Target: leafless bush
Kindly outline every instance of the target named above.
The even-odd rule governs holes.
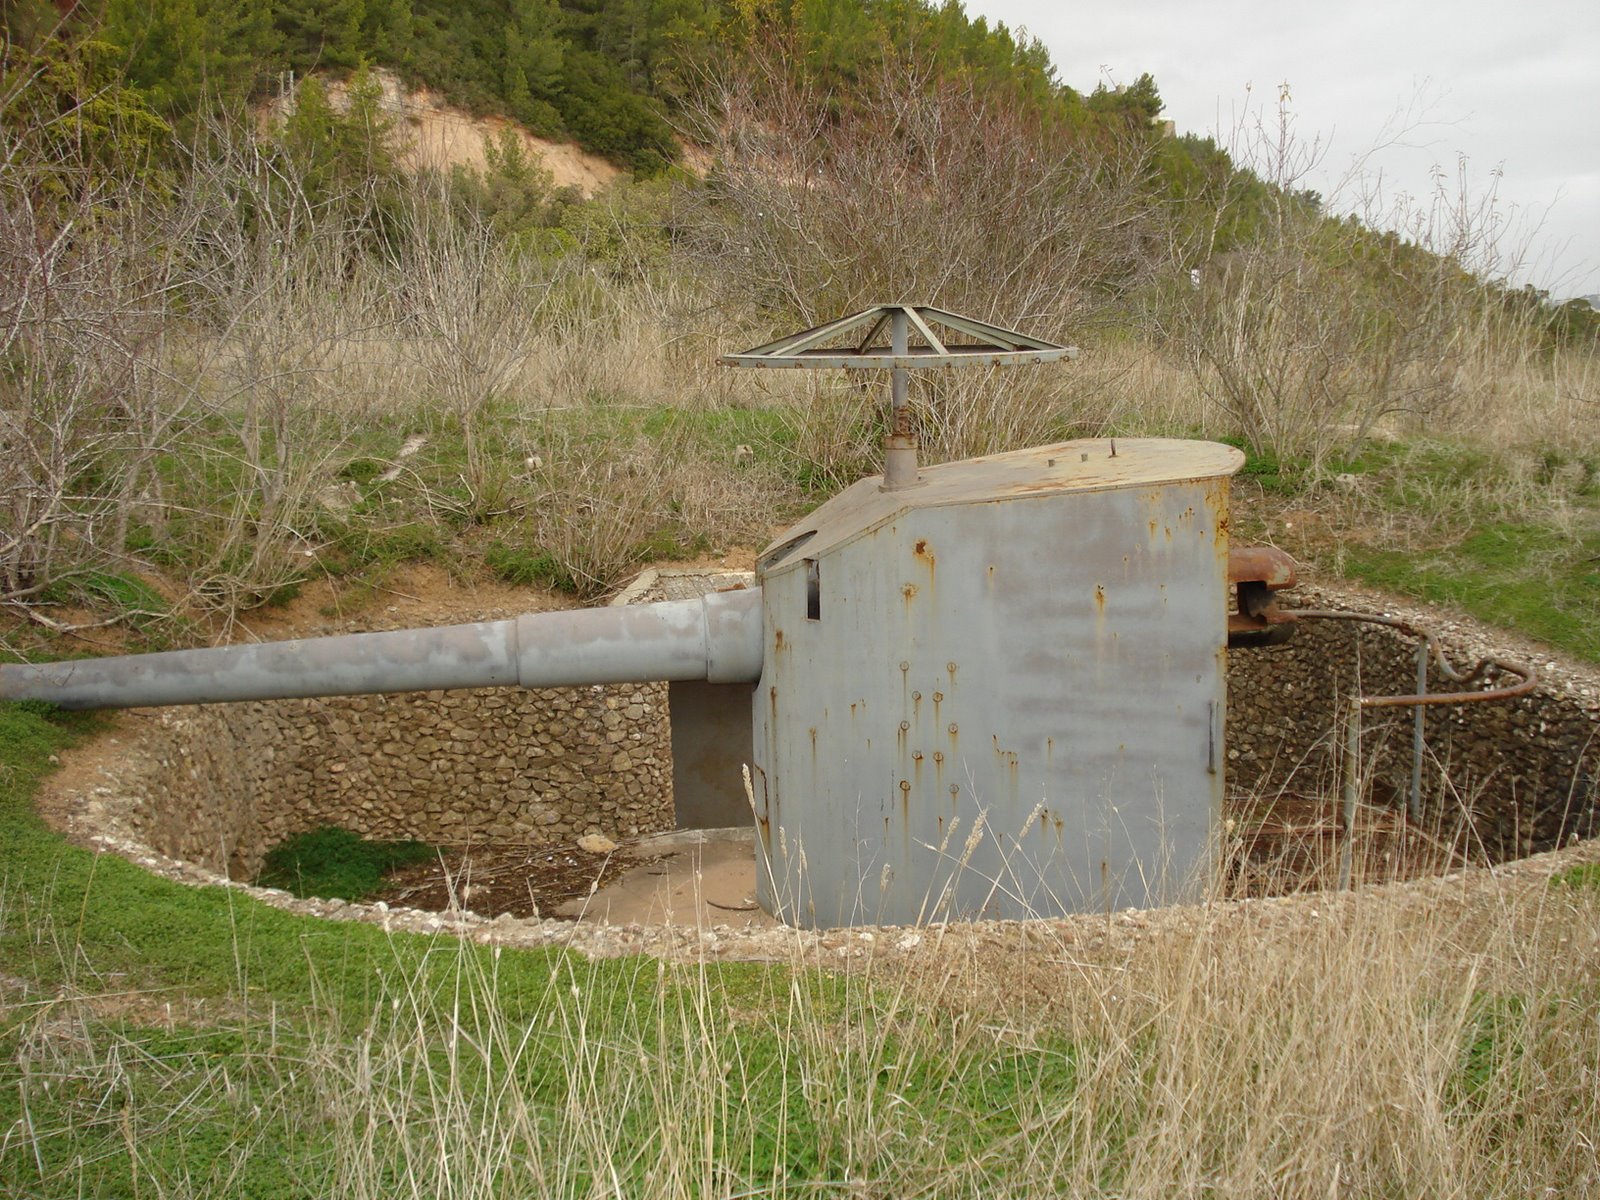
[[[1247,242],[1213,258],[1192,245],[1183,251],[1200,263],[1200,285],[1175,296],[1170,334],[1191,360],[1198,384],[1253,447],[1317,463],[1341,445],[1360,441],[1382,422],[1423,424],[1446,419],[1490,380],[1505,353],[1526,342],[1530,331],[1494,303],[1486,282],[1505,270],[1493,194],[1474,199],[1464,179],[1438,178],[1433,196],[1382,210],[1377,196],[1366,196],[1359,216],[1331,216],[1337,203],[1301,190],[1320,156],[1319,147],[1295,141],[1286,88],[1280,97],[1276,123],[1244,136],[1236,157],[1270,186],[1261,202],[1260,227]],[[1219,216],[1238,201],[1229,184],[1215,197]],[[1365,181],[1357,167],[1339,189],[1359,192]]]
[[[12,69],[9,59],[0,79],[0,220],[0,602],[25,604],[51,587],[122,561],[131,515],[152,482],[152,460],[189,412],[165,403],[164,338],[182,263],[179,249],[192,233],[193,213],[170,196],[154,176],[103,172],[80,139],[45,135],[49,122],[69,123],[71,115],[32,115],[20,99],[35,80]]]
[[[703,81],[691,133],[710,148],[715,162],[704,185],[685,190],[676,222],[690,254],[721,283],[727,301],[809,324],[882,302],[930,303],[1050,335],[1081,318],[1096,296],[1137,280],[1149,262],[1156,212],[1144,193],[1148,146],[1134,139],[1101,144],[1035,121],[954,80],[936,78],[915,58],[886,66],[868,101],[843,108],[787,69],[782,46],[757,47]]]
[[[232,480],[222,496],[195,479],[190,494],[207,498],[206,509],[192,522],[193,542],[187,549],[192,586],[207,602],[229,610],[303,574],[305,548],[312,543],[317,493],[331,482],[342,433],[337,406],[339,357],[353,330],[372,320],[377,292],[368,279],[348,276],[354,252],[349,224],[311,208],[291,165],[267,154],[250,136],[234,136],[195,156],[189,186],[203,203],[207,220],[189,287],[208,323],[189,341],[203,381],[206,422],[176,445],[184,472],[211,473]]]
[[[580,417],[571,412],[555,414],[543,423],[540,457],[533,471],[533,498],[518,537],[546,557],[548,573],[581,595],[596,596],[616,586],[643,561],[664,555],[672,557],[756,542],[767,535],[773,502],[781,504],[787,491],[771,462],[735,463],[732,446],[721,446],[706,438],[691,417],[678,417],[647,433],[617,411],[600,408]]]
[[[395,290],[400,327],[425,389],[451,415],[463,439],[466,459],[465,481],[481,517],[492,515],[503,507],[506,465],[485,451],[483,426],[495,401],[504,399],[516,383],[536,337],[550,288],[566,267],[562,261],[525,254],[488,225],[452,209],[446,195],[423,180],[414,185],[408,197],[402,231],[385,264]]]

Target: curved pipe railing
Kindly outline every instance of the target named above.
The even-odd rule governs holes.
[[[1359,789],[1359,760],[1362,711],[1372,708],[1414,708],[1411,788],[1407,813],[1413,821],[1421,818],[1421,774],[1423,755],[1423,707],[1509,700],[1531,693],[1537,685],[1537,675],[1532,667],[1515,660],[1487,655],[1464,671],[1451,663],[1436,632],[1413,622],[1380,614],[1330,609],[1296,609],[1285,614],[1295,620],[1314,619],[1347,621],[1383,625],[1417,639],[1417,691],[1411,694],[1349,697],[1346,724],[1342,792],[1343,840],[1340,869],[1340,888],[1349,888],[1352,882],[1354,825]],[[1487,677],[1492,672],[1514,675],[1517,682],[1503,686],[1451,692],[1427,692],[1430,661],[1451,684],[1469,684]]]

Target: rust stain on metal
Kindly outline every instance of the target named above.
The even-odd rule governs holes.
[[[1292,557],[1278,548],[1269,546],[1239,546],[1228,549],[1228,583],[1233,584],[1249,581],[1259,581],[1274,590],[1294,587],[1298,581],[1296,565]]]
[[[1291,557],[1275,547],[1249,546],[1230,549],[1228,557],[1228,581],[1235,591],[1234,609],[1228,617],[1229,644],[1236,646],[1269,645],[1283,640],[1290,634],[1292,617],[1277,606],[1277,591],[1293,587],[1297,582],[1296,565]]]
[[[757,779],[759,779],[761,800],[759,804],[753,804],[758,832],[766,857],[770,862],[771,842],[771,827],[770,798],[766,773],[761,767],[752,764],[747,775],[751,785],[752,801]]]

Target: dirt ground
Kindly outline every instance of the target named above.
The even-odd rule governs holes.
[[[575,845],[518,845],[492,845],[442,851],[433,861],[401,867],[389,873],[381,890],[371,898],[390,904],[440,913],[463,907],[487,918],[506,914],[521,918],[540,918],[554,915],[569,901],[586,899],[631,869],[649,860],[633,851],[623,849],[608,855],[589,854]]]
[[[660,834],[598,854],[575,845],[500,844],[443,850],[433,861],[396,868],[373,898],[394,906],[441,913],[465,908],[481,917],[556,918],[616,924],[647,923],[770,925],[755,899],[755,852],[748,829]],[[1232,838],[1221,891],[1229,898],[1284,896],[1337,887],[1341,870],[1342,820],[1336,800],[1284,794],[1259,807],[1231,806]],[[1351,867],[1357,882],[1385,883],[1444,873],[1468,865],[1454,841],[1408,823],[1403,811],[1364,807],[1359,814]]]
[[[735,924],[742,928],[775,924],[755,900],[755,853],[749,830],[675,831],[647,838],[602,854],[587,851],[577,845],[502,845],[447,851],[431,862],[406,866],[390,873],[382,890],[371,899],[393,906],[437,912],[465,909],[483,918],[556,919],[609,924]]]

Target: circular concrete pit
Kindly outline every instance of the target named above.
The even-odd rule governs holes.
[[[703,894],[692,921],[748,925],[756,861],[749,835],[689,836],[666,854],[645,839],[672,831],[687,798],[674,796],[666,684],[523,691],[503,689],[141,710],[124,717],[90,773],[49,807],[58,822],[80,838],[100,838],[135,853],[145,850],[245,882],[253,880],[266,849],[296,832],[331,823],[377,838],[415,837],[441,846],[569,844],[584,834],[602,834],[638,854],[642,873],[562,915],[625,921],[690,919],[684,895]],[[1411,715],[1407,709],[1369,715],[1362,737],[1361,801],[1355,826],[1354,876],[1367,883],[1523,856],[1595,836],[1600,824],[1600,671],[1561,662],[1463,621],[1442,625],[1437,615],[1411,609],[1401,615],[1439,627],[1448,650],[1459,659],[1494,650],[1532,660],[1541,674],[1537,691],[1516,701],[1426,710],[1421,820],[1404,817],[1411,776]],[[1341,623],[1308,624],[1286,645],[1230,655],[1220,885],[1230,895],[1262,895],[1332,885],[1343,837],[1337,797],[1342,738],[1333,736],[1346,695],[1409,692],[1414,686],[1413,642],[1392,630]],[[1296,603],[1360,609],[1394,605],[1370,596],[1321,588]],[[717,866],[717,889],[703,889],[708,845]]]

